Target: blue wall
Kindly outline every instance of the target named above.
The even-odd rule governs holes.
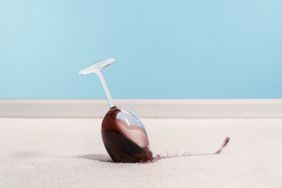
[[[75,1],[63,0],[48,0],[44,1],[30,0],[0,0],[0,99],[16,98],[104,98],[102,89],[95,75],[85,76],[79,76],[78,71],[93,62],[106,57],[114,57],[118,61],[104,72],[114,98],[282,98],[282,0],[238,0],[234,1],[216,0],[187,0],[153,1],[147,0],[139,1],[125,0],[121,1],[111,0],[79,0]]]

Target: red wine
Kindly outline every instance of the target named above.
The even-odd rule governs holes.
[[[149,148],[149,142],[147,134],[140,120],[133,114],[128,111],[122,109],[118,109],[118,108],[114,106],[108,112],[105,116],[102,123],[102,136],[105,147],[112,160],[115,162],[140,162],[153,160],[152,153]]]

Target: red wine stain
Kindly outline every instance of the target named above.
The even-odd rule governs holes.
[[[212,153],[199,153],[193,154],[189,153],[177,154],[170,154],[162,155],[158,154],[150,161],[146,161],[149,162],[154,162],[159,160],[166,159],[181,157],[186,157],[197,156],[201,156],[216,155],[221,153],[223,149],[227,146],[230,141],[230,137],[226,137],[223,142],[223,143],[219,149]]]

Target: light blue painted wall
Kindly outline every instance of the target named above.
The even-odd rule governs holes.
[[[235,0],[231,1],[219,0],[157,0],[153,1],[149,0],[138,1],[126,0],[119,1],[113,0],[79,0],[75,1],[65,0],[48,0],[44,1],[30,0],[0,0],[0,99],[13,98],[104,98],[102,89],[95,75],[80,77],[77,72],[94,61],[107,57],[115,57],[118,62],[104,72],[114,98],[282,98],[282,0]]]

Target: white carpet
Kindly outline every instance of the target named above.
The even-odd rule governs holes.
[[[199,119],[186,120],[176,119],[147,119],[143,120],[149,136],[151,149],[154,154],[179,154],[187,152],[193,154],[213,152],[220,146],[225,136],[230,136],[231,140],[227,148],[219,155],[198,155],[166,159],[155,162],[143,164],[120,164],[112,163],[105,150],[101,139],[100,130],[101,120],[89,119],[0,119],[0,188],[53,188],[122,187],[206,187],[250,187],[254,188],[263,187],[282,187],[282,119]]]

